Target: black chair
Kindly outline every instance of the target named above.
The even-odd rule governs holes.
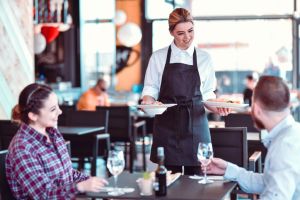
[[[68,112],[72,111],[76,111],[76,106],[74,105],[61,105],[59,106],[62,111],[62,114],[59,116],[58,121],[58,126],[63,126],[66,124],[66,120],[68,119],[66,119],[68,115]]]
[[[19,125],[17,123],[13,122],[10,120],[0,120],[0,150],[8,149],[8,147],[12,139],[16,133],[19,128]]]
[[[258,151],[249,157],[248,156],[247,132],[247,127],[228,127],[226,128],[210,128],[212,142],[214,154],[214,157],[218,157],[235,164],[248,170],[253,171],[262,172],[261,161],[261,152]],[[234,190],[231,196],[232,199],[236,199],[236,194],[246,194],[239,189]],[[248,196],[253,197],[249,194]]]
[[[12,194],[10,189],[6,178],[5,163],[6,156],[8,152],[7,150],[3,150],[1,151],[0,152],[0,199],[5,200],[13,200],[15,199]]]
[[[125,155],[127,155],[127,150],[128,144],[130,149],[129,154],[129,169],[132,173],[134,169],[134,159],[136,155],[136,148],[135,144],[137,137],[138,131],[141,127],[142,131],[142,143],[143,165],[143,170],[146,171],[146,158],[145,141],[146,129],[146,125],[145,121],[134,122],[134,120],[131,114],[129,106],[116,106],[106,107],[98,106],[96,110],[104,110],[109,111],[109,121],[108,130],[112,142],[122,142],[125,146]]]
[[[256,127],[255,129],[254,124],[251,115],[248,113],[233,113],[224,117],[225,125],[225,127],[247,127],[247,131],[250,132],[260,132]]]
[[[81,169],[84,161],[84,158],[97,157],[102,154],[105,159],[108,155],[108,152],[110,148],[110,136],[107,132],[108,128],[109,112],[107,111],[87,111],[69,110],[66,115],[65,122],[64,126],[93,127],[105,126],[105,131],[101,131],[95,135],[89,135],[85,137],[81,136],[76,137],[65,135],[63,135],[65,139],[70,141],[72,146],[71,153],[72,157],[80,158],[79,161],[80,167]],[[92,175],[96,175],[96,161],[94,158],[92,161]],[[93,149],[87,148],[93,146]],[[99,146],[104,147],[106,148],[99,148]],[[104,145],[101,141],[105,141]],[[93,155],[96,153],[97,151],[97,155]]]
[[[254,123],[250,114],[248,113],[233,113],[226,116],[224,117],[225,125],[225,127],[247,127],[247,132],[255,132],[260,134],[260,131],[256,128],[254,127]],[[248,155],[250,156],[256,151],[260,151],[262,154],[262,163],[264,163],[265,158],[267,151],[267,150],[261,142],[259,141],[248,140]]]

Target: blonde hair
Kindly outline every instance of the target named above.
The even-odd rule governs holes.
[[[183,8],[176,8],[170,13],[168,21],[169,27],[169,31],[172,32],[177,24],[185,22],[191,22],[193,25],[193,19],[191,13],[187,10]]]

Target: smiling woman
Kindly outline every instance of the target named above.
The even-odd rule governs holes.
[[[169,24],[169,31],[174,41],[167,47],[160,49],[153,53],[150,59],[146,73],[144,87],[142,95],[142,104],[154,104],[158,102],[165,104],[178,104],[158,115],[156,115],[154,120],[153,143],[151,155],[151,160],[157,163],[156,154],[157,147],[164,147],[166,156],[165,162],[167,169],[173,172],[182,172],[184,166],[184,174],[200,174],[200,170],[199,163],[196,157],[198,145],[199,142],[211,142],[207,119],[205,113],[204,105],[202,101],[215,98],[214,90],[216,81],[211,59],[209,54],[192,45],[194,37],[194,23],[191,15],[189,11],[183,8],[177,8],[170,13],[168,22]]]
[[[19,102],[15,107],[13,111],[13,120],[20,121],[20,127],[10,144],[5,164],[7,181],[13,194],[16,199],[73,199],[78,192],[99,191],[106,182],[103,178],[90,177],[72,168],[71,160],[63,138],[57,128],[57,123],[58,117],[62,112],[58,105],[58,100],[56,95],[49,86],[34,83],[25,87],[22,91],[19,97]]]

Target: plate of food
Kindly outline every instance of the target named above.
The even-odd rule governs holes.
[[[213,100],[203,101],[204,104],[208,106],[214,107],[227,108],[237,111],[241,111],[247,109],[249,106],[249,104],[245,104],[238,102],[240,101],[226,100],[221,100],[215,99],[217,100]]]
[[[146,114],[151,115],[158,115],[163,113],[167,108],[172,107],[178,105],[176,104],[145,104],[143,105],[137,105],[137,108],[139,108],[143,110]]]

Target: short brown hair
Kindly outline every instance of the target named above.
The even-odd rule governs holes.
[[[269,111],[281,111],[289,107],[290,99],[290,93],[288,87],[284,81],[280,77],[270,76],[262,76],[259,80],[254,90],[253,97],[254,102],[258,101],[262,108]]]
[[[186,22],[190,22],[193,23],[193,19],[192,16],[189,11],[183,8],[176,8],[170,13],[168,21],[169,26],[169,30],[170,32],[174,30],[175,26],[180,23]]]

